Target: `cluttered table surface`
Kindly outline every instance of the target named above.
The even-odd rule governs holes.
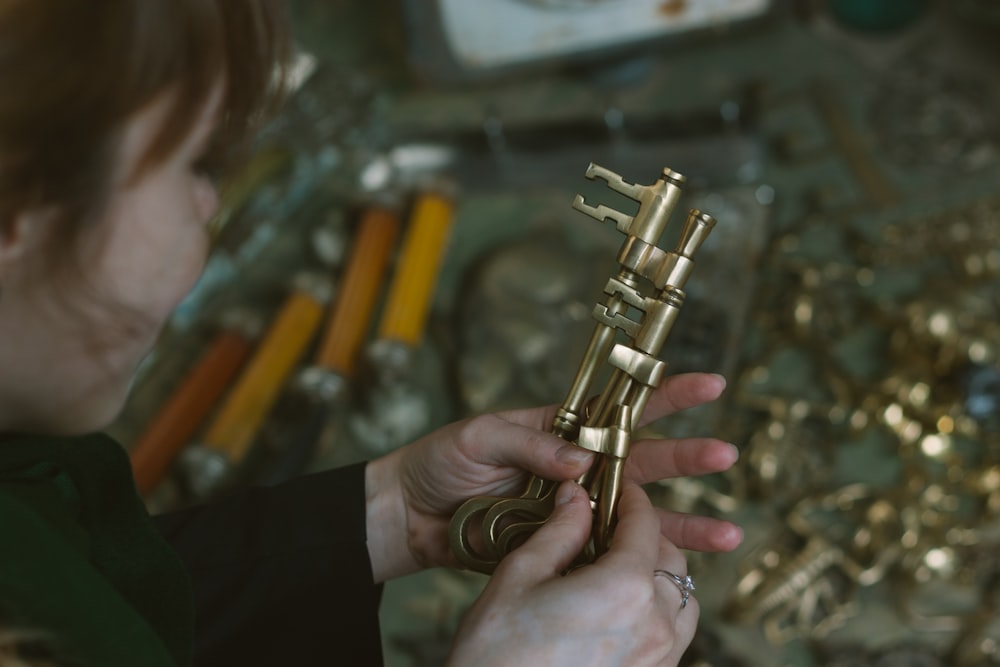
[[[197,360],[215,364],[198,386],[217,403],[185,440],[194,444],[150,477],[147,499],[153,510],[174,507],[207,494],[219,475],[205,444],[227,436],[244,483],[263,482],[379,455],[453,419],[490,410],[562,401],[591,331],[590,311],[615,262],[616,231],[571,209],[574,194],[607,201],[607,189],[582,177],[592,161],[634,183],[652,183],[666,166],[688,177],[683,204],[710,212],[719,221],[697,260],[683,311],[662,355],[672,371],[724,372],[730,383],[720,403],[648,427],[667,435],[715,435],[738,445],[742,456],[734,471],[704,479],[671,481],[648,489],[658,505],[727,517],[745,526],[745,545],[730,555],[688,555],[702,609],[701,629],[683,664],[703,667],[1000,666],[1000,88],[1000,14],[989,2],[905,3],[911,11],[873,18],[874,3],[771,2],[754,20],[719,20],[690,36],[493,75],[465,72],[465,82],[431,56],[426,40],[442,37],[429,2],[293,2],[302,55],[299,87],[239,176],[226,184],[216,246],[204,277],[177,314],[137,381],[133,399],[114,430],[126,443],[138,443]],[[388,584],[383,603],[384,643],[389,667],[441,665],[459,617],[486,579],[477,573],[435,570]],[[353,326],[343,334],[357,358],[338,361],[316,344],[324,314],[347,290],[373,296],[346,309]],[[220,404],[248,357],[256,363],[255,390],[244,389],[243,410],[253,404],[252,432],[229,437]],[[254,358],[249,341],[282,341]],[[348,280],[353,250],[368,268]],[[686,2],[665,2],[660,10],[684,14]],[[313,371],[339,362],[335,379]],[[552,3],[547,12],[591,10]]]

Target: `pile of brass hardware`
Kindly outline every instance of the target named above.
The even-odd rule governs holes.
[[[911,648],[953,667],[1000,665],[1000,566],[995,555],[1000,547],[1000,224],[1000,201],[989,199],[949,212],[886,225],[872,242],[832,224],[807,225],[776,240],[772,262],[777,278],[761,291],[756,325],[768,338],[745,368],[730,407],[731,423],[744,422],[732,440],[746,443],[740,467],[726,476],[727,488],[704,486],[687,501],[690,510],[710,506],[727,510],[752,505],[767,507],[777,528],[744,557],[739,575],[721,610],[721,621],[762,633],[775,646],[799,640],[836,648],[853,620],[863,623],[873,604],[885,606],[883,618],[894,618],[895,642],[908,633]],[[836,229],[849,261],[816,263],[802,250],[806,237]],[[781,384],[781,362],[811,379],[805,384],[826,390],[810,397]],[[904,650],[878,644],[879,636],[861,628],[853,636],[864,635],[863,654],[869,657]],[[876,359],[875,366],[862,366],[860,359]],[[867,658],[850,664],[877,664]]]
[[[604,205],[590,206],[578,194],[572,207],[601,222],[612,221],[626,238],[618,254],[619,272],[607,281],[604,291],[608,298],[592,312],[597,325],[567,397],[557,413],[551,432],[597,454],[593,466],[579,480],[590,496],[595,519],[590,542],[578,562],[589,562],[607,550],[615,523],[617,503],[621,494],[622,474],[632,438],[648,398],[663,378],[667,363],[657,358],[684,302],[684,288],[693,267],[692,257],[716,223],[712,217],[693,208],[689,213],[675,250],[666,252],[657,246],[680,196],[684,177],[667,168],[653,185],[634,185],[607,169],[591,164],[585,177],[604,180],[610,188],[640,204],[634,217]],[[455,514],[450,525],[450,542],[458,560],[472,570],[491,574],[501,560],[547,519],[553,508],[555,483],[533,476],[520,498],[478,497],[466,501]],[[604,369],[609,373],[604,390],[588,403],[592,388]]]

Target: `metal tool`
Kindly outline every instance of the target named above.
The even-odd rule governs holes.
[[[605,285],[606,301],[596,306],[592,314],[597,324],[572,386],[553,423],[551,432],[597,454],[593,467],[579,479],[589,493],[595,516],[591,543],[577,560],[588,563],[607,550],[614,529],[617,505],[622,486],[622,473],[633,434],[651,392],[658,386],[666,371],[666,362],[657,358],[684,302],[684,287],[693,268],[692,258],[715,224],[713,217],[693,208],[689,213],[675,250],[666,252],[657,246],[681,194],[684,177],[666,167],[654,185],[634,185],[607,169],[591,163],[585,175],[589,180],[602,179],[612,190],[640,204],[634,217],[605,205],[591,206],[578,194],[572,207],[600,222],[611,220],[626,238],[618,253],[619,271]],[[553,509],[555,482],[532,476],[520,498],[478,497],[466,501],[453,516],[450,526],[450,541],[457,558],[469,569],[491,574],[502,558],[545,522]],[[593,400],[587,399],[602,370],[609,376],[604,390]]]

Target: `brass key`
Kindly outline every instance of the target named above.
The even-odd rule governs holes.
[[[605,303],[596,305],[591,316],[598,322],[569,392],[552,423],[551,433],[597,454],[592,468],[578,480],[588,492],[595,513],[591,542],[578,559],[579,564],[590,562],[607,550],[614,528],[624,466],[635,429],[651,392],[662,382],[667,364],[656,357],[672,328],[685,297],[683,289],[693,267],[692,257],[716,223],[712,217],[693,208],[689,213],[675,250],[665,251],[656,246],[680,197],[685,177],[667,168],[653,185],[633,185],[609,170],[591,163],[585,175],[589,180],[602,179],[610,188],[640,204],[634,217],[604,205],[591,206],[578,194],[573,203],[573,208],[601,222],[612,221],[626,238],[618,253],[619,271],[605,284]],[[457,510],[450,525],[450,540],[457,559],[470,569],[491,574],[501,559],[545,522],[553,509],[555,482],[532,476],[520,498],[480,497],[470,499]],[[604,390],[588,402],[595,380],[602,369],[611,371]]]

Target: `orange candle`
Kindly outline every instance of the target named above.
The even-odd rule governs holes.
[[[389,209],[376,206],[366,210],[359,224],[336,299],[316,356],[316,365],[346,378],[353,377],[358,355],[380,294],[380,289],[400,228],[399,214]]]
[[[218,333],[210,345],[193,366],[141,434],[129,452],[137,489],[144,496],[149,494],[163,478],[177,454],[192,438],[249,357],[252,350],[251,337],[235,330],[225,330]]]

